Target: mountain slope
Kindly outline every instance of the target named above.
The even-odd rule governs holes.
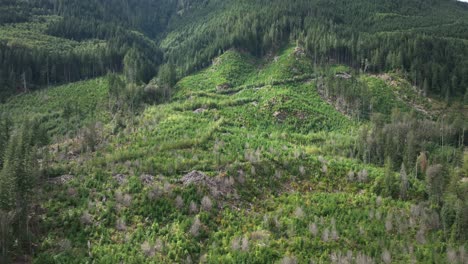
[[[0,0],[0,237],[0,262],[65,263],[267,263],[464,263],[468,257],[468,161],[467,142],[468,84],[467,5],[453,1],[315,0],[280,1],[276,0],[168,0],[70,0],[13,1]]]
[[[108,122],[105,128],[96,126],[96,152],[79,146],[87,145],[85,136],[79,135],[50,146],[51,161],[44,173],[51,176],[65,175],[41,184],[39,218],[34,221],[44,233],[39,238],[34,263],[77,263],[82,261],[141,263],[200,262],[252,263],[293,261],[304,262],[362,261],[389,262],[447,262],[447,252],[463,253],[463,243],[445,240],[435,219],[437,214],[421,201],[425,193],[421,179],[409,178],[408,198],[400,199],[385,195],[385,177],[392,177],[396,183],[399,176],[381,167],[364,163],[353,156],[357,131],[366,124],[345,116],[321,99],[316,85],[325,68],[314,71],[300,49],[291,47],[272,57],[258,60],[245,53],[231,50],[217,58],[212,66],[179,82],[171,102],[147,107],[139,115],[127,120],[122,130],[115,129],[118,123]],[[54,101],[65,102],[69,99],[90,102],[86,97],[70,98],[70,94],[98,84],[106,92],[101,79],[16,98],[5,106],[17,110],[31,98],[55,97]],[[374,94],[382,106],[392,103],[387,97],[391,90]],[[109,104],[107,97],[94,97],[101,105]],[[334,72],[340,72],[347,67],[338,66]],[[77,104],[77,109],[88,109],[85,105]],[[365,80],[376,77],[361,76]],[[392,89],[391,85],[378,89]],[[109,110],[102,108],[101,114]]]
[[[47,0],[36,2],[3,0],[2,4],[5,15],[0,28],[1,49],[7,56],[3,56],[0,71],[3,96],[28,89],[26,83],[33,88],[99,76],[109,71],[122,71],[123,59],[132,46],[152,62],[150,73],[155,76],[160,65],[167,61],[178,66],[181,77],[208,66],[211,60],[230,48],[245,50],[259,57],[276,50],[292,40],[301,42],[317,64],[340,62],[356,68],[377,72],[399,69],[407,72],[413,83],[426,93],[450,99],[466,95],[468,70],[466,41],[467,9],[465,4],[447,0],[375,1],[364,0],[354,1],[297,0],[286,3],[274,0],[238,1],[201,0],[193,1],[104,1],[94,0],[65,2],[56,0]],[[77,45],[83,48],[69,48]]]

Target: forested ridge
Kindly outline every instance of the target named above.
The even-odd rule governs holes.
[[[3,1],[1,5],[3,30],[2,44],[2,65],[0,73],[3,93],[12,93],[45,86],[101,76],[109,71],[122,71],[124,54],[133,46],[154,65],[150,75],[155,76],[159,65],[165,62],[171,62],[177,65],[181,76],[207,66],[214,57],[231,48],[245,49],[258,57],[267,54],[292,40],[301,41],[317,63],[344,63],[366,71],[379,72],[398,69],[408,73],[408,78],[425,93],[450,98],[466,94],[468,70],[466,41],[467,9],[465,4],[447,0],[415,1],[327,1],[323,0],[307,1],[181,1],[60,1],[56,0],[28,1]],[[41,24],[38,37],[52,36],[73,42],[72,47],[62,48],[58,41],[56,50],[29,44],[27,35],[21,40],[6,36],[7,31],[22,30],[21,24],[29,23],[28,30],[34,30],[34,24]],[[83,45],[91,40],[103,40],[100,45]],[[146,77],[140,81],[148,82],[151,77]],[[56,45],[54,40],[46,45]]]
[[[450,0],[290,0],[0,0],[0,263],[226,263],[467,263],[468,252],[468,4]]]

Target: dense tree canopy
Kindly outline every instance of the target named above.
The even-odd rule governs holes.
[[[367,71],[378,72],[398,69],[407,72],[410,80],[427,93],[447,98],[465,95],[468,84],[468,49],[466,44],[468,20],[466,5],[446,0],[377,1],[309,0],[280,1],[276,0],[234,1],[206,0],[182,1],[141,1],[107,0],[65,1],[61,0],[17,1],[1,0],[0,24],[34,22],[39,15],[58,15],[59,19],[53,19],[47,23],[44,33],[49,35],[80,42],[98,39],[107,43],[93,45],[78,49],[49,51],[6,42],[0,43],[0,81],[2,94],[6,95],[56,83],[70,82],[102,75],[109,71],[119,71],[123,69],[123,59],[132,46],[141,52],[136,66],[140,68],[138,80],[146,82],[154,76],[162,58],[158,45],[162,48],[165,58],[176,64],[184,74],[208,66],[211,59],[230,48],[246,50],[257,56],[262,56],[281,47],[285,43],[296,40],[306,47],[309,55],[318,63],[344,63]]]

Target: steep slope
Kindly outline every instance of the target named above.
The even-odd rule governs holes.
[[[407,199],[383,197],[386,176],[398,179],[395,173],[352,157],[359,128],[367,124],[343,115],[320,97],[317,84],[327,69],[314,69],[300,48],[289,47],[275,56],[259,60],[241,52],[231,50],[217,58],[209,68],[178,81],[172,102],[146,108],[139,115],[129,119],[123,130],[113,129],[117,122],[106,123],[107,128],[96,128],[103,139],[94,152],[83,150],[73,155],[67,154],[81,143],[80,139],[60,141],[52,147],[52,163],[44,169],[46,175],[65,175],[41,184],[39,218],[34,221],[44,233],[39,233],[34,258],[35,263],[80,263],[84,261],[139,263],[202,262],[251,263],[299,261],[336,262],[347,260],[374,262],[446,262],[448,253],[463,254],[463,243],[444,239],[435,220],[435,212],[421,202],[425,192],[420,178],[409,178]],[[21,104],[31,104],[31,113],[55,108],[31,103],[47,95],[59,107],[69,101],[107,103],[105,85],[98,79],[12,99],[6,106],[20,117]],[[378,92],[373,96],[382,106],[392,102],[386,97],[392,93],[390,85],[379,87],[386,93]],[[99,95],[88,99],[83,91],[95,86]],[[363,81],[378,82],[376,77],[362,76]],[[331,71],[340,72],[347,67],[338,66]],[[97,107],[104,117],[108,108]],[[86,105],[78,103],[76,108],[87,109]]]
[[[0,91],[3,98],[12,94],[60,83],[71,82],[103,75],[110,71],[121,71],[124,66],[123,60],[133,46],[150,63],[138,62],[145,65],[150,76],[139,81],[146,82],[156,74],[160,65],[166,62],[177,64],[181,77],[207,67],[213,59],[231,48],[247,51],[253,55],[261,57],[275,51],[290,41],[298,41],[314,59],[315,64],[343,63],[347,65],[376,73],[399,69],[408,73],[413,83],[427,94],[450,98],[465,96],[468,80],[467,47],[466,43],[467,5],[456,1],[442,0],[423,1],[419,0],[404,1],[364,0],[355,1],[297,0],[286,2],[277,0],[235,1],[205,0],[175,1],[147,0],[143,1],[103,0],[70,1],[54,0],[30,1],[13,1],[5,0],[1,3],[0,38],[1,64],[0,73]]]
[[[468,68],[465,62],[467,56],[465,27],[467,23],[466,6],[452,1],[374,1],[305,1],[297,0],[292,2],[270,1],[228,1],[222,5],[214,1],[204,7],[208,15],[199,18],[200,11],[180,17],[175,17],[169,25],[167,36],[161,41],[161,46],[169,59],[177,63],[184,71],[188,72],[208,66],[211,59],[231,47],[246,50],[255,55],[260,56],[267,54],[293,39],[300,42],[314,58],[316,64],[340,62],[356,68],[377,72],[399,69],[409,73],[412,80],[420,89],[432,94],[450,97],[463,96],[466,92],[467,85],[465,76]]]
[[[107,111],[108,103],[108,86],[107,82],[104,78],[100,78],[51,88],[46,90],[14,97],[4,104],[0,104],[0,111],[10,116],[16,123],[20,123],[28,119],[39,119],[44,127],[52,137],[57,136],[64,136],[68,133],[72,134],[89,123],[98,121],[104,123],[110,122],[110,115]]]
[[[112,1],[113,3],[105,1],[25,1],[0,1],[0,15],[3,19],[0,23],[0,101],[4,102],[9,96],[20,93],[101,76],[110,71],[122,71],[124,66],[123,58],[132,47],[138,49],[138,54],[144,54],[147,62],[145,71],[150,72],[150,78],[156,74],[156,66],[161,63],[162,55],[154,40],[143,34],[121,20],[123,16],[121,12],[132,12],[131,9],[123,8],[121,4],[128,1]],[[141,14],[135,11],[128,19],[142,27],[149,27],[134,21]],[[115,8],[120,12],[106,12],[110,7]],[[116,22],[120,18],[121,23]]]
[[[391,263],[466,263],[468,235],[468,156],[467,147],[468,79],[468,5],[450,0],[176,0],[0,0],[0,261],[47,263],[220,263]]]

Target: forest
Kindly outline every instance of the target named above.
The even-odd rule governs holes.
[[[468,4],[450,0],[355,0],[79,0],[0,0],[0,263],[440,263],[467,263],[468,255]]]
[[[278,48],[292,40],[301,41],[317,63],[344,63],[353,67],[376,73],[392,70],[401,70],[408,74],[408,78],[426,94],[431,94],[448,99],[465,95],[468,82],[467,48],[465,43],[468,36],[465,29],[468,24],[465,5],[445,0],[419,1],[355,1],[351,4],[347,1],[310,1],[298,0],[286,3],[279,1],[160,1],[66,1],[53,0],[31,1],[2,1],[2,24],[36,23],[45,20],[40,29],[41,36],[50,36],[75,42],[80,48],[69,47],[65,49],[28,45],[28,40],[20,41],[9,40],[1,42],[2,60],[0,70],[2,93],[11,94],[47,86],[101,76],[110,71],[121,71],[124,55],[134,46],[149,61],[152,67],[148,74],[154,76],[159,66],[166,61],[178,65],[180,77],[207,66],[213,58],[229,48],[247,49],[253,55],[262,56]],[[103,40],[100,45],[78,45],[90,40]],[[142,81],[148,82],[151,77],[145,77]],[[14,31],[16,27],[6,29]]]

